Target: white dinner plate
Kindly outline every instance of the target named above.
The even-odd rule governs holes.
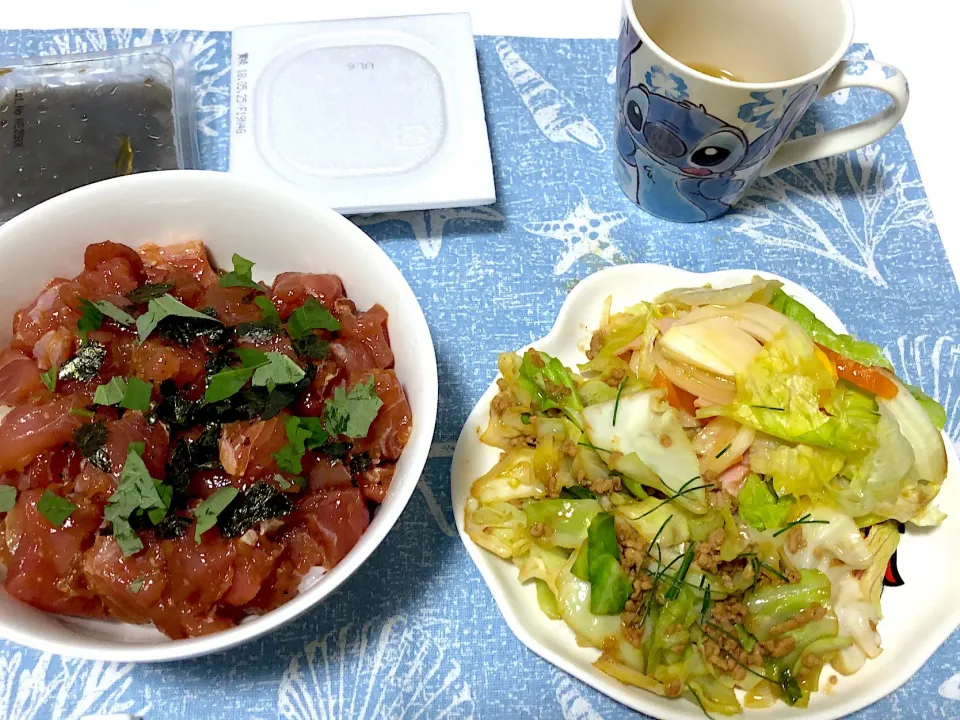
[[[949,461],[948,476],[936,502],[949,517],[936,529],[907,528],[898,548],[898,567],[905,585],[885,588],[882,599],[883,619],[878,627],[884,652],[848,678],[826,667],[822,674],[820,692],[814,694],[807,709],[791,708],[781,702],[766,710],[747,710],[744,714],[752,720],[795,718],[826,720],[842,717],[883,698],[911,678],[960,623],[960,577],[948,562],[960,542],[960,471],[952,443],[945,437]],[[553,664],[628,707],[663,720],[681,720],[704,717],[699,707],[688,700],[663,698],[616,680],[591,666],[601,652],[577,645],[573,631],[562,621],[550,621],[538,607],[534,583],[519,584],[516,566],[477,546],[464,531],[464,509],[472,483],[494,465],[501,452],[480,442],[479,435],[487,424],[490,403],[498,391],[495,381],[480,398],[461,432],[452,462],[452,501],[458,530],[467,550],[480,571],[509,627],[526,646]],[[656,264],[634,264],[603,270],[580,282],[564,302],[552,331],[530,345],[559,358],[567,367],[585,361],[584,351],[599,320],[602,306],[608,295],[613,297],[612,313],[641,301],[647,301],[672,288],[701,286],[707,283],[719,288],[749,282],[755,275],[782,280],[786,292],[799,300],[835,331],[844,331],[843,325],[829,307],[808,290],[769,273],[749,270],[728,270],[701,274]],[[831,687],[827,678],[836,675],[840,680]]]

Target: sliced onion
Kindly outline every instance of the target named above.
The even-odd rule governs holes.
[[[878,402],[890,410],[899,425],[901,432],[912,447],[915,457],[915,467],[920,479],[937,487],[945,480],[947,469],[947,457],[942,435],[919,403],[913,396],[897,379],[892,373],[885,373],[896,384],[898,391],[895,397],[891,399],[877,398]]]
[[[612,296],[608,296],[605,300],[602,307],[599,328],[601,331],[606,330],[609,323],[612,305]]]
[[[719,474],[738,463],[754,441],[756,434],[753,429],[743,426],[728,418],[719,417],[712,420],[702,429],[693,442],[694,449],[698,456],[701,475],[709,472]]]
[[[699,398],[705,399],[712,405],[728,405],[734,401],[736,394],[736,385],[731,381],[687,364],[676,361],[666,357],[659,349],[654,349],[654,362],[671,383]]]
[[[675,325],[660,338],[659,343],[663,353],[683,362],[726,377],[732,377],[745,370],[762,349],[759,342],[729,319],[721,318],[711,318],[696,323],[684,325]]]
[[[747,302],[738,305],[720,306],[715,305],[696,308],[676,319],[673,324],[679,326],[715,318],[721,318],[733,321],[737,327],[764,343],[770,342],[777,333],[781,331],[784,326],[792,321],[782,314],[766,306],[751,302]]]
[[[662,294],[656,299],[656,303],[670,303],[685,306],[716,305],[732,305],[742,303],[752,299],[762,302],[769,302],[774,291],[782,286],[782,282],[755,277],[751,283],[727,288],[715,289],[710,287],[688,288],[673,289]]]

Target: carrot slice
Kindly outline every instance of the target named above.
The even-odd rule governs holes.
[[[696,414],[695,396],[687,391],[674,385],[659,369],[654,378],[652,383],[654,387],[663,388],[667,389],[667,397],[669,405],[678,410],[682,410],[693,416],[697,415]]]
[[[838,377],[847,381],[884,399],[890,399],[896,396],[898,389],[895,383],[887,377],[883,370],[875,367],[870,367],[849,359],[819,344],[818,347],[835,366]]]

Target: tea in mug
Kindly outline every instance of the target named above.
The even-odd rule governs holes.
[[[688,67],[703,74],[722,80],[730,82],[745,82],[744,78],[730,71],[709,63],[701,62],[684,62],[683,64]]]

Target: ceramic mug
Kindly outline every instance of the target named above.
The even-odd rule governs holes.
[[[867,60],[842,60],[852,40],[854,23],[849,0],[625,0],[618,51],[615,172],[623,191],[644,210],[671,221],[694,222],[718,218],[740,199],[755,180],[787,166],[853,150],[880,139],[898,124],[908,104],[908,86],[903,73],[888,64]],[[816,99],[850,87],[868,87],[884,91],[893,101],[884,111],[853,125],[808,137],[787,140],[799,120]]]

